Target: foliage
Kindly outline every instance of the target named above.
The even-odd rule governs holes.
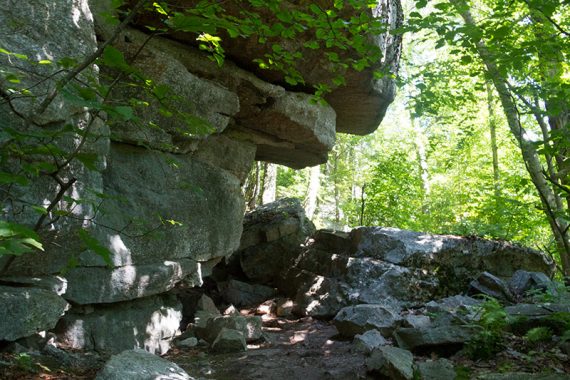
[[[525,334],[525,338],[529,343],[533,344],[550,340],[552,339],[553,332],[550,328],[542,326],[543,327],[536,327],[531,329]]]
[[[474,359],[489,359],[502,350],[505,330],[508,324],[507,315],[502,305],[495,299],[489,297],[480,307],[479,314],[479,319],[476,324],[478,330],[465,345],[466,352],[468,356]]]

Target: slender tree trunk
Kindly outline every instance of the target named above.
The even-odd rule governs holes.
[[[244,197],[246,202],[246,210],[253,210],[257,206],[257,202],[260,185],[260,162],[255,162],[243,186]]]
[[[264,178],[262,196],[262,204],[270,203],[275,201],[276,197],[277,175],[277,164],[266,163],[265,166]]]
[[[493,102],[493,95],[491,85],[488,80],[486,83],[487,96],[488,118],[488,124],[490,133],[491,141],[492,160],[493,170],[493,180],[495,199],[496,203],[498,203],[501,195],[500,184],[499,160],[498,155],[498,149],[496,133],[496,119],[494,111]]]
[[[314,216],[317,208],[317,204],[318,196],[320,188],[320,176],[321,172],[320,165],[318,165],[311,168],[309,172],[309,183],[307,191],[306,201],[305,206],[306,214],[309,219],[312,219]]]
[[[568,223],[559,215],[564,215],[567,210],[560,209],[556,201],[557,195],[543,174],[543,170],[534,144],[525,138],[526,132],[521,123],[518,109],[513,96],[509,89],[507,79],[498,68],[494,56],[487,48],[484,41],[480,40],[476,43],[477,53],[483,62],[499,96],[511,132],[518,142],[527,170],[540,197],[559,250],[563,271],[566,275],[570,275],[570,240],[568,234]],[[470,27],[477,27],[467,4],[464,0],[449,0],[462,17],[466,25]]]
[[[420,172],[420,176],[424,192],[422,195],[422,214],[429,214],[429,209],[426,203],[426,196],[429,196],[431,190],[429,180],[429,175],[427,159],[425,144],[425,137],[423,132],[421,128],[417,123],[415,118],[411,112],[409,114],[411,125],[414,131],[415,135],[415,142],[417,161]]]

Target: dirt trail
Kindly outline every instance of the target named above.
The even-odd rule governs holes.
[[[367,379],[364,355],[351,352],[351,342],[336,339],[337,330],[330,323],[306,318],[291,320],[275,318],[264,318],[263,331],[267,341],[260,344],[248,345],[248,352],[215,355],[208,353],[205,349],[175,350],[165,358],[177,363],[196,379],[239,380],[259,379],[270,380],[310,380],[333,379],[342,380]]]

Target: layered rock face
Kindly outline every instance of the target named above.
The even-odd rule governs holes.
[[[76,126],[57,142],[68,151],[79,149],[95,159],[90,163],[75,159],[60,175],[70,186],[58,200],[61,186],[45,175],[24,186],[10,186],[10,197],[1,197],[5,220],[34,226],[39,218],[29,204],[47,205],[56,198],[56,207],[49,211],[42,230],[45,252],[25,255],[12,260],[0,256],[0,266],[4,284],[31,287],[29,307],[41,315],[47,301],[58,307],[19,329],[2,329],[0,340],[14,340],[36,331],[51,329],[64,312],[55,330],[72,347],[114,352],[140,347],[155,353],[165,353],[181,319],[181,305],[165,293],[181,282],[197,287],[219,261],[240,247],[244,204],[241,187],[255,158],[299,168],[322,163],[334,143],[336,130],[363,134],[375,129],[394,93],[391,79],[374,80],[371,72],[355,74],[341,95],[330,94],[329,105],[314,104],[311,94],[287,90],[270,78],[259,77],[227,60],[221,69],[189,44],[161,37],[152,38],[133,28],[124,29],[112,45],[152,82],[167,85],[176,96],[177,108],[196,119],[196,127],[204,121],[214,128],[208,136],[196,137],[183,132],[188,125],[160,112],[160,105],[148,98],[148,107],[138,107],[136,117],[108,127],[102,114],[95,118],[86,109],[86,104],[59,93],[45,110],[39,111],[41,102],[66,71],[53,75],[51,66],[31,63],[43,60],[56,61],[73,56],[79,63],[115,32],[103,16],[111,10],[107,1],[67,0],[52,2],[35,1],[0,4],[1,49],[30,57],[24,61],[11,54],[0,54],[0,72],[25,71],[20,80],[34,92],[28,97],[16,97],[0,105],[0,116],[7,127],[29,133]],[[396,69],[399,40],[384,36],[377,41],[386,52],[386,69]],[[393,24],[399,22],[400,12],[396,1],[380,1],[382,15]],[[78,232],[83,229],[111,254],[107,262],[81,239]],[[112,93],[118,102],[142,96],[127,86],[122,86]],[[76,78],[80,81],[106,80],[93,65]],[[228,56],[243,62],[250,53],[236,45]],[[10,300],[24,291],[6,285],[1,294]],[[46,284],[48,290],[37,291],[38,283]],[[0,143],[9,139],[1,134]],[[52,290],[51,299],[43,294]],[[82,134],[90,135],[83,143]],[[2,90],[7,82],[1,78]]]

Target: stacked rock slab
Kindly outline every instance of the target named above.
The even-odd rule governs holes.
[[[519,270],[538,271],[550,274],[554,268],[551,260],[543,253],[507,243],[476,238],[428,234],[391,228],[361,227],[347,233],[323,230],[317,231],[311,244],[306,247],[294,266],[285,273],[279,285],[281,290],[297,301],[297,312],[317,317],[328,318],[335,316],[341,308],[361,303],[383,305],[398,310],[402,307],[426,302],[431,299],[457,294],[466,290],[470,281],[478,278],[482,271],[491,271],[501,277],[510,277]]]
[[[23,68],[22,86],[34,89],[32,98],[15,97],[9,106],[2,102],[0,114],[4,124],[18,130],[34,133],[38,129],[90,125],[92,135],[80,148],[95,159],[91,165],[75,159],[62,175],[75,180],[55,209],[71,209],[71,217],[56,217],[42,233],[45,253],[25,255],[14,260],[0,257],[0,274],[11,277],[10,284],[32,286],[35,282],[56,283],[55,276],[63,273],[65,287],[53,288],[53,303],[58,306],[46,321],[8,331],[23,331],[20,335],[51,328],[70,302],[72,306],[57,325],[58,336],[72,347],[112,352],[141,347],[153,353],[165,353],[183,315],[179,302],[165,294],[182,280],[189,286],[199,285],[221,259],[237,250],[240,245],[244,204],[241,187],[255,158],[300,168],[325,162],[327,153],[334,145],[337,113],[335,107],[314,104],[309,94],[287,90],[268,78],[260,78],[228,60],[221,69],[199,51],[185,43],[157,37],[151,39],[139,30],[125,28],[113,43],[136,68],[156,84],[168,86],[175,95],[179,110],[192,116],[197,128],[205,123],[212,127],[207,136],[191,136],[183,131],[188,125],[161,113],[155,99],[144,99],[149,105],[136,110],[136,118],[156,128],[142,128],[131,119],[109,126],[100,118],[92,119],[82,104],[58,93],[46,111],[37,112],[39,105],[62,75],[52,76],[57,61],[72,57],[79,63],[113,34],[113,27],[106,23],[105,14],[112,11],[111,1],[66,0],[51,2],[33,1],[0,3],[0,32],[3,36],[1,48],[14,54],[0,54],[0,72],[11,72],[16,67]],[[355,95],[342,101],[343,132],[365,133],[376,127],[393,95],[392,79],[373,80],[369,71],[361,80],[351,80],[347,91]],[[39,217],[28,204],[45,204],[57,197],[59,187],[50,179],[41,176],[29,185],[10,188],[16,201],[1,204],[9,221],[33,227]],[[395,70],[400,43],[397,38],[383,37],[378,41],[391,59],[378,64]],[[111,254],[108,261],[93,253],[77,235],[83,229]],[[76,78],[80,84],[91,78],[105,82],[111,73],[92,65]],[[118,86],[112,97],[118,102],[141,96],[125,86]],[[81,140],[81,132],[70,132],[60,144],[71,152]],[[399,20],[400,12],[395,0],[381,13],[393,24]],[[349,107],[364,104],[371,110],[380,103],[384,104],[372,113],[360,113],[351,120]],[[11,299],[22,291],[6,286],[2,294]],[[22,336],[0,335],[0,340],[13,340]],[[82,201],[70,208],[68,196]],[[247,58],[242,55],[228,54],[240,62]],[[47,59],[54,65],[30,64]],[[24,53],[30,60],[17,60]],[[4,90],[5,80],[0,77],[0,86]],[[34,124],[25,119],[32,116]]]

